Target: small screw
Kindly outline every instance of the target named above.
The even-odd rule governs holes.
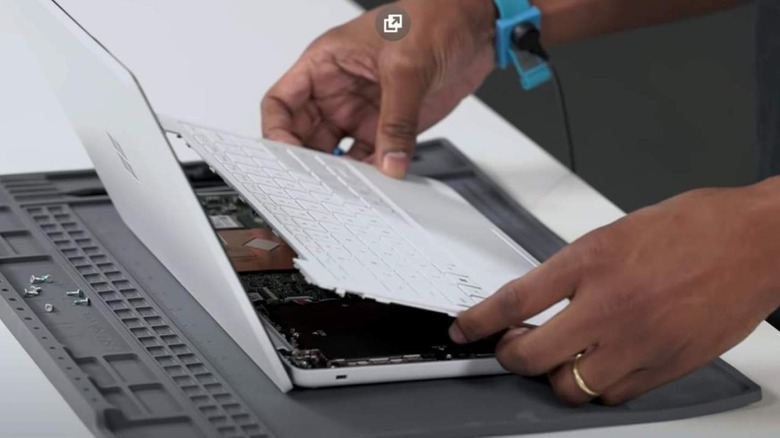
[[[32,287],[26,288],[24,290],[23,296],[26,297],[34,297],[39,295],[41,290],[40,288],[35,286],[30,286]]]
[[[49,303],[45,303],[44,308],[45,312],[50,313],[52,313],[55,309],[53,305]]]
[[[83,297],[83,292],[79,289],[77,289],[73,291],[68,291],[64,293],[68,296],[75,297]]]
[[[86,298],[78,299],[73,301],[73,304],[79,306],[81,305],[86,306],[90,306],[91,304],[91,302],[89,298],[88,297]]]
[[[31,275],[30,280],[30,284],[39,284],[49,282],[51,276],[48,274],[44,274],[46,275],[39,276]]]

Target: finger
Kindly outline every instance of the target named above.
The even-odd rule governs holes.
[[[385,62],[381,78],[382,94],[376,140],[377,165],[386,175],[402,179],[406,174],[415,145],[418,131],[420,110],[429,88],[430,81],[423,68],[416,63],[405,58],[395,58],[389,62]]]
[[[363,161],[372,154],[374,150],[373,145],[362,141],[356,140],[352,145],[348,153],[347,154],[349,157],[358,161]]]
[[[310,75],[306,67],[307,63],[299,61],[274,85],[269,90],[261,101],[261,124],[264,137],[272,140],[299,145],[303,143],[301,133],[295,131],[295,114],[311,99],[312,87]]]
[[[507,284],[494,294],[479,304],[461,313],[450,328],[450,338],[457,343],[464,343],[478,340],[513,326],[519,326],[525,321],[564,299],[572,296],[579,281],[579,265],[576,253],[569,245],[543,264],[522,277]]]
[[[577,363],[577,369],[582,380],[588,389],[598,394],[602,394],[609,387],[618,382],[636,370],[637,366],[636,360],[625,352],[627,350],[608,346],[596,346],[586,351]],[[550,382],[557,396],[562,400],[573,405],[580,405],[591,401],[594,397],[586,392],[577,384],[574,372],[574,360],[569,360],[550,374]]]
[[[572,304],[545,324],[532,330],[514,329],[507,332],[497,346],[496,351],[496,358],[505,369],[516,374],[528,376],[534,376],[547,373],[567,362],[578,353],[584,351],[596,343],[595,330],[599,327],[595,324],[589,324],[588,320],[582,316]],[[522,332],[522,336],[517,336],[518,332]]]
[[[340,129],[328,123],[320,123],[315,129],[312,135],[304,141],[304,146],[324,152],[331,154],[338,145],[344,134]]]

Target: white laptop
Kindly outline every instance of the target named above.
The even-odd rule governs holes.
[[[389,179],[369,165],[307,149],[240,136],[155,115],[133,75],[53,0],[13,0],[11,5],[78,135],[89,153],[100,178],[126,224],[283,392],[295,385],[314,387],[502,373],[492,354],[494,344],[489,341],[469,346],[452,345],[445,331],[454,316],[490,295],[505,283],[530,271],[538,262],[447,186],[429,179],[411,177],[404,181]],[[178,133],[227,184],[196,195],[166,137],[165,131]],[[560,305],[530,321],[541,323],[559,310]]]

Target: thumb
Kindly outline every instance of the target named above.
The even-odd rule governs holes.
[[[402,178],[406,175],[416,143],[421,107],[429,88],[429,82],[421,69],[408,66],[385,68],[381,80],[382,94],[375,146],[376,158],[376,164],[382,172],[391,177]]]

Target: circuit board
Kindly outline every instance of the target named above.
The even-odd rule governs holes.
[[[287,243],[272,230],[262,217],[256,214],[252,208],[245,203],[237,195],[224,193],[203,196],[199,198],[202,206],[218,236],[234,269],[239,273],[249,272],[293,270],[296,253]]]
[[[230,192],[225,193],[217,193],[199,196],[199,200],[206,214],[209,218],[213,227],[217,230],[237,229],[260,228],[268,228],[267,224],[263,218],[256,214],[252,208],[241,200],[239,196]]]
[[[495,339],[464,345],[456,345],[450,341],[447,331],[453,319],[446,315],[398,305],[380,303],[348,295],[343,297],[307,283],[301,274],[295,271],[274,273],[244,273],[240,278],[255,308],[292,347],[286,354],[293,364],[302,368],[327,368],[479,358],[492,356],[495,348]]]

